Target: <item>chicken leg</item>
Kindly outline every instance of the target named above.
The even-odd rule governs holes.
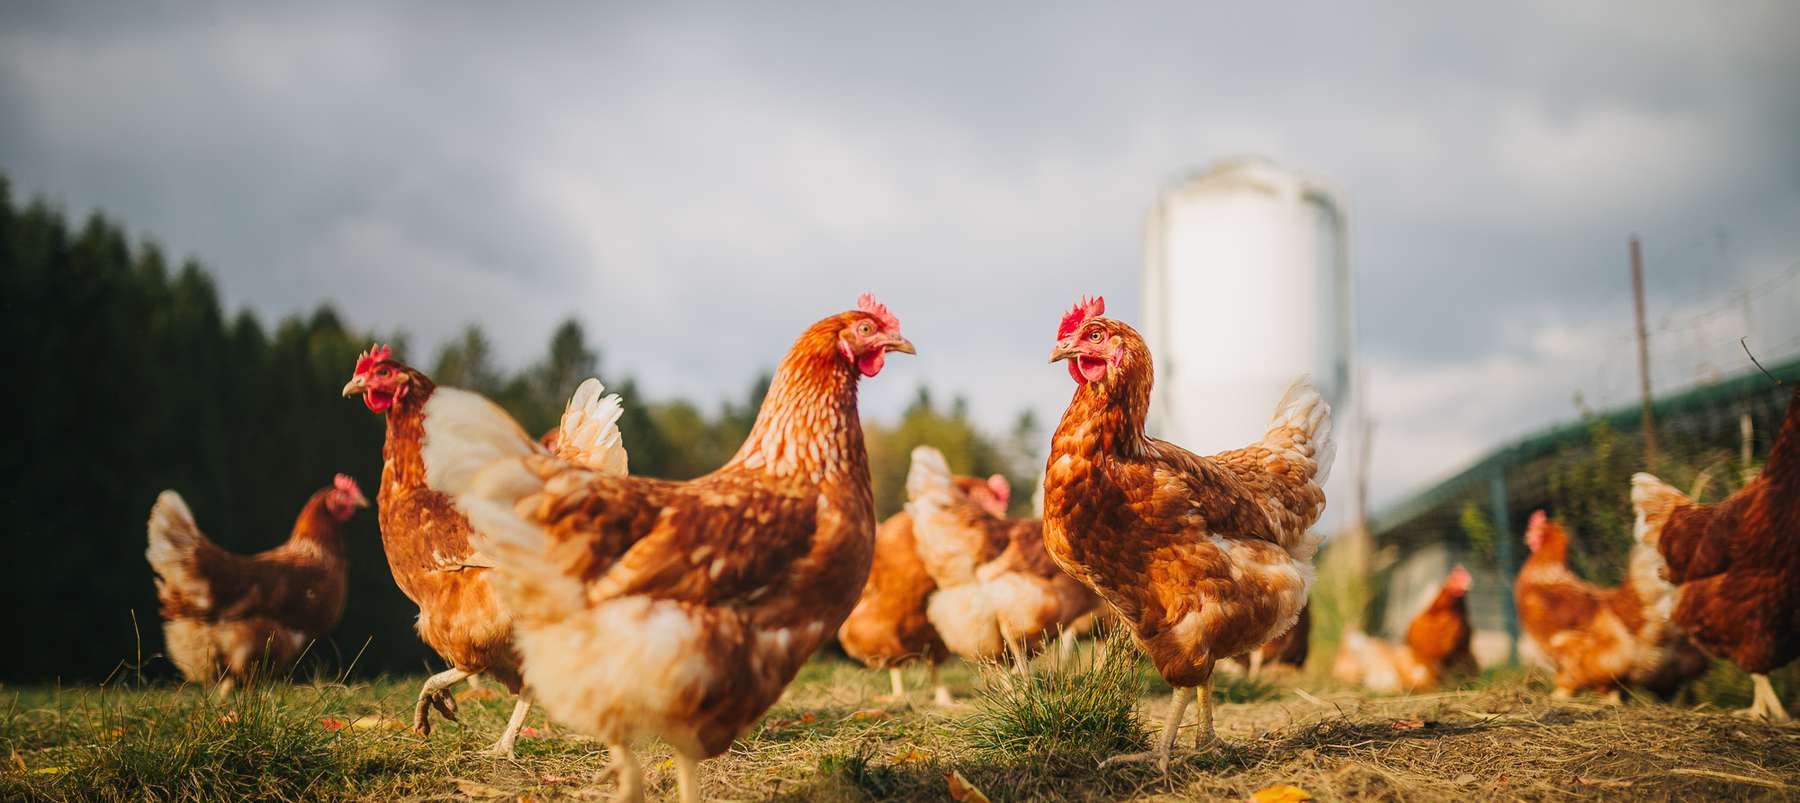
[[[1756,673],[1752,675],[1753,689],[1753,705],[1737,713],[1754,718],[1762,718],[1771,722],[1788,722],[1790,718],[1766,674]]]
[[[1172,749],[1189,700],[1193,697],[1193,687],[1178,687],[1173,690],[1170,710],[1156,748],[1147,752],[1117,755],[1102,761],[1099,767],[1103,769],[1114,765],[1147,761],[1154,761],[1160,770],[1166,774]]]
[[[486,751],[487,755],[509,759],[516,759],[515,744],[532,704],[528,690],[521,689],[513,711],[505,728],[498,741]]]
[[[469,677],[471,673],[454,667],[429,677],[421,688],[415,709],[412,729],[421,736],[429,736],[431,729],[428,708],[434,708],[446,719],[457,722],[455,698],[445,689],[450,686]]]
[[[1218,742],[1213,722],[1213,700],[1211,694],[1212,681],[1210,675],[1205,682],[1195,689],[1195,695],[1199,704],[1199,726],[1195,739],[1195,750],[1202,750],[1215,746]]]
[[[939,666],[935,660],[929,663],[929,682],[933,689],[934,703],[940,706],[948,706],[953,705],[954,701],[946,686],[942,683],[939,673]]]
[[[698,761],[682,752],[676,750],[674,758],[677,766],[679,799],[682,803],[700,803],[701,799],[698,769]]]
[[[905,688],[903,682],[902,670],[898,667],[890,667],[889,671],[892,691],[892,696],[898,700],[904,700],[905,696]]]

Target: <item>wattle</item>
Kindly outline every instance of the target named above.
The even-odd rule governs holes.
[[[875,377],[885,364],[885,349],[877,348],[856,358],[856,365],[861,374],[867,377]]]

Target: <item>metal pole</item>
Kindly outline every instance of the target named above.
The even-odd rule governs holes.
[[[1642,271],[1640,241],[1634,235],[1630,241],[1630,269],[1636,321],[1636,332],[1642,403],[1642,420],[1641,425],[1644,441],[1644,463],[1653,468],[1658,454],[1658,448],[1652,401]]]
[[[1498,567],[1498,593],[1504,625],[1509,638],[1509,663],[1516,666],[1519,662],[1518,642],[1520,637],[1520,626],[1513,596],[1516,569],[1513,558],[1514,537],[1510,527],[1508,511],[1508,490],[1503,466],[1496,466],[1490,481],[1491,502]]]

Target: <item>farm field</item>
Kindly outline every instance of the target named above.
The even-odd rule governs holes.
[[[707,800],[951,800],[946,774],[956,771],[993,800],[1246,799],[1261,789],[1289,783],[1320,799],[1791,799],[1800,792],[1800,728],[1747,721],[1708,705],[1610,704],[1592,698],[1555,701],[1541,677],[1514,673],[1459,691],[1382,698],[1315,684],[1266,683],[1225,677],[1215,688],[1221,751],[1179,756],[1166,777],[1148,764],[1098,771],[1095,761],[1136,739],[1103,710],[1129,692],[1143,732],[1160,720],[1168,701],[1147,665],[1130,666],[1128,683],[1095,667],[1042,668],[1033,683],[984,695],[986,674],[955,664],[945,674],[960,703],[944,709],[930,704],[922,669],[907,670],[911,702],[890,699],[886,677],[834,656],[811,661],[778,705],[724,756],[702,765]],[[221,702],[192,687],[117,682],[106,688],[7,688],[0,700],[0,735],[10,766],[0,778],[0,800],[587,800],[611,794],[603,747],[532,715],[515,762],[480,755],[503,725],[511,703],[490,685],[461,692],[461,724],[444,723],[425,741],[403,728],[420,678],[402,677],[344,684],[325,681],[267,687]],[[675,772],[666,746],[650,745],[641,754],[652,799],[673,799]]]

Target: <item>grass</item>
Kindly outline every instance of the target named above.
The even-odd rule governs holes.
[[[1715,705],[1553,701],[1540,673],[1515,670],[1472,679],[1468,688],[1428,695],[1377,697],[1303,680],[1251,683],[1220,677],[1215,692],[1222,750],[1179,758],[1166,777],[1147,765],[1097,771],[1097,756],[1142,747],[1148,727],[1161,720],[1169,698],[1128,646],[1098,661],[1087,648],[1066,664],[1040,657],[1035,678],[1007,688],[986,668],[951,665],[944,676],[962,702],[948,709],[930,705],[922,668],[907,670],[911,701],[886,699],[887,678],[843,660],[823,656],[808,664],[784,698],[725,755],[702,766],[708,799],[821,801],[948,800],[945,774],[957,771],[995,800],[1243,799],[1267,785],[1295,784],[1323,800],[1562,799],[1791,799],[1800,794],[1800,726],[1775,727],[1722,714]],[[420,678],[387,678],[347,684],[326,680],[262,687],[221,702],[195,688],[137,682],[82,688],[0,689],[0,745],[11,768],[0,772],[0,800],[293,800],[592,799],[611,790],[603,747],[532,716],[516,762],[479,756],[503,726],[511,702],[490,687],[464,694],[460,724],[445,723],[427,741],[399,727],[410,711]],[[672,797],[675,773],[667,746],[652,744],[642,754],[651,796]],[[320,720],[355,722],[365,725],[327,729]],[[1778,678],[1778,687],[1793,698],[1795,687]]]

